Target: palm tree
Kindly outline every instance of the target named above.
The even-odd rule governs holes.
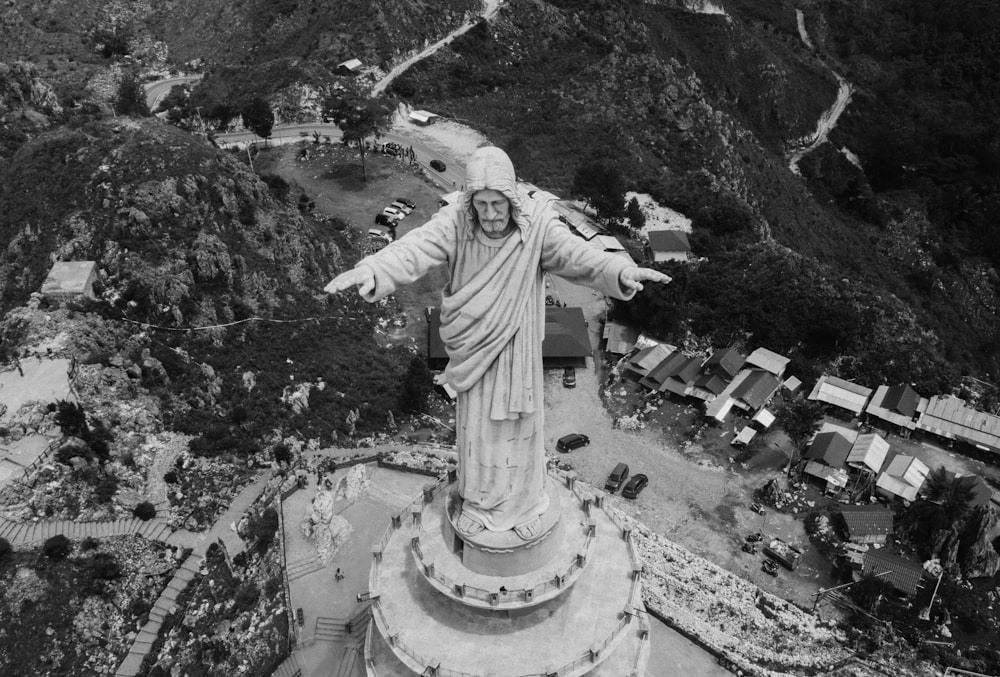
[[[919,535],[919,540],[929,546],[936,542],[941,531],[960,531],[959,523],[969,514],[975,495],[974,488],[968,477],[957,477],[946,470],[942,465],[927,474],[923,487],[923,499],[911,505],[908,516],[911,522],[914,535]]]

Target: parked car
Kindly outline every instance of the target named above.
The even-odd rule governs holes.
[[[383,209],[382,214],[391,219],[397,220],[401,220],[405,215],[404,213],[395,207],[390,206]]]
[[[765,559],[762,564],[762,570],[766,573],[772,576],[778,576],[778,564],[774,560],[770,559]]]
[[[622,490],[622,496],[631,499],[635,499],[648,484],[648,477],[644,474],[639,473],[633,476],[625,485]]]
[[[575,369],[572,367],[566,367],[564,370],[562,381],[564,388],[575,388],[576,384]]]
[[[754,512],[763,515],[765,514],[765,510],[760,503],[755,502],[750,505],[750,509]]]
[[[560,438],[557,442],[557,450],[563,453],[566,453],[574,449],[588,445],[590,441],[588,436],[578,433],[571,433]]]
[[[406,206],[411,210],[415,209],[416,205],[414,202],[406,198],[400,198],[398,197],[394,199],[394,203],[397,202],[401,203]]]
[[[407,204],[400,201],[394,201],[389,205],[406,215],[410,214],[413,210],[413,207],[411,207]]]
[[[396,227],[396,220],[394,220],[387,215],[379,213],[375,218],[375,223],[382,226],[389,227]]]
[[[629,468],[627,464],[623,463],[618,463],[611,472],[605,484],[605,490],[612,493],[618,490],[626,480],[629,474]]]
[[[437,159],[432,159],[429,164],[432,169],[439,172],[443,172],[447,169],[445,163]]]
[[[749,534],[746,537],[746,541],[751,543],[755,543],[763,541],[763,535],[760,531],[755,533]]]
[[[757,549],[755,544],[747,542],[742,544],[742,551],[751,554],[757,554]]]

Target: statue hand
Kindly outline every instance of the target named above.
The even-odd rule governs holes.
[[[335,294],[345,290],[353,286],[357,286],[360,296],[366,296],[372,293],[375,287],[375,280],[373,271],[368,266],[362,266],[342,273],[336,277],[324,287],[324,292],[331,294]]]
[[[623,287],[632,291],[638,291],[644,288],[643,282],[657,282],[666,284],[672,281],[671,277],[658,271],[649,268],[635,267],[624,269],[620,276],[620,281]]]

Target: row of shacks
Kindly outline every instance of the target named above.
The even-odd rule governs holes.
[[[804,472],[825,481],[830,492],[846,489],[854,476],[852,495],[856,495],[872,484],[878,494],[910,501],[915,499],[929,471],[928,467],[916,456],[893,452],[886,438],[874,431],[876,426],[906,438],[915,432],[932,435],[951,445],[957,442],[991,453],[1000,453],[1000,417],[968,407],[964,401],[951,395],[923,397],[907,384],[895,386],[881,385],[874,390],[836,377],[824,376],[818,380],[808,398],[828,405],[858,421],[859,425],[867,425],[865,434],[846,428],[827,430],[816,435],[804,456],[807,461]]]
[[[737,414],[750,420],[733,439],[734,446],[745,446],[759,433],[771,426],[775,418],[767,406],[778,393],[794,394],[802,385],[796,377],[785,374],[790,359],[761,346],[746,356],[734,346],[715,351],[707,357],[689,355],[673,346],[657,343],[643,345],[642,337],[637,337],[622,325],[609,320],[604,327],[605,350],[609,353],[627,355],[622,362],[622,373],[651,391],[700,404],[708,421],[723,424],[731,414]]]

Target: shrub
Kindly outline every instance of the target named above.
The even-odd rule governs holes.
[[[278,514],[274,508],[267,508],[262,512],[260,516],[250,522],[249,529],[249,535],[254,540],[259,551],[263,552],[270,546],[278,527],[279,523]]]
[[[144,521],[148,521],[156,516],[156,509],[154,505],[147,501],[138,503],[134,508],[133,511],[134,516]]]
[[[0,537],[0,562],[4,561],[5,559],[13,553],[13,546],[4,538]]]
[[[99,543],[94,537],[88,536],[81,543],[80,548],[81,552],[85,552],[96,549],[98,547]]]
[[[112,499],[118,488],[119,481],[117,477],[113,475],[104,475],[98,482],[95,488],[95,497],[98,503],[109,503]]]
[[[280,443],[274,447],[273,454],[274,458],[277,463],[290,463],[292,459],[292,452],[288,445]]]
[[[169,470],[164,474],[163,479],[167,484],[176,484],[179,478],[177,472],[174,470]]]
[[[65,535],[59,534],[46,540],[43,546],[43,554],[50,559],[55,560],[60,560],[65,558],[71,551],[72,547],[72,543]]]
[[[252,608],[256,603],[259,597],[259,591],[253,583],[247,582],[240,586],[235,596],[236,609],[241,611]]]

